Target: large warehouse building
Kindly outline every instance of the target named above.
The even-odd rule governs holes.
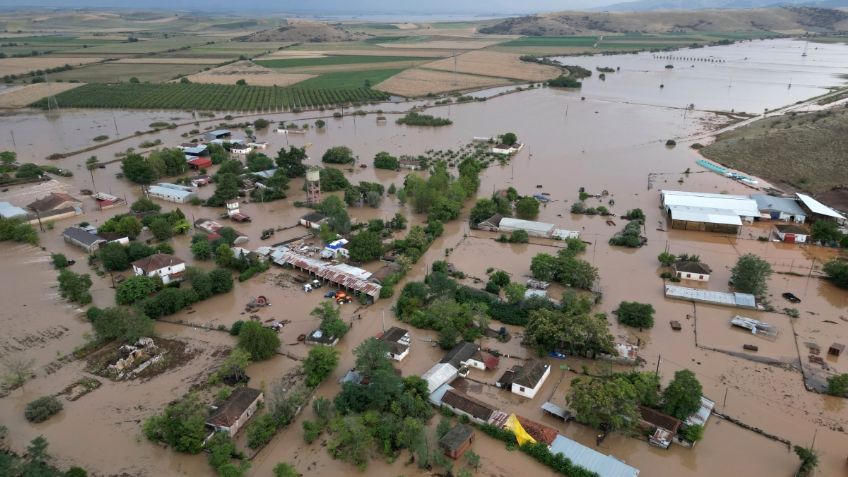
[[[675,191],[661,191],[662,205],[671,220],[671,228],[676,229],[734,234],[738,234],[744,221],[749,223],[761,215],[756,201],[746,196],[703,193]]]

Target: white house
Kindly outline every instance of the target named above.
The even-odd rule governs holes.
[[[325,216],[317,212],[312,212],[300,217],[299,224],[307,228],[318,230],[322,224],[326,223],[327,220]]]
[[[688,280],[704,282],[708,282],[710,278],[711,268],[706,264],[699,262],[681,260],[676,262],[672,266],[672,271],[676,277],[682,280]]]
[[[378,339],[386,344],[388,351],[388,357],[393,360],[397,361],[401,361],[409,354],[411,339],[409,332],[405,329],[397,327],[392,327],[381,335]]]
[[[496,154],[507,155],[511,155],[515,154],[521,150],[525,146],[521,143],[517,143],[511,146],[503,144],[499,144],[492,147],[491,152]]]
[[[463,341],[450,350],[440,362],[450,364],[457,369],[465,367],[473,368],[484,371],[487,369],[495,369],[498,365],[499,361],[496,356],[481,352],[480,346],[474,343]]]
[[[777,237],[778,236],[781,241],[788,243],[806,243],[807,239],[811,232],[806,228],[802,226],[793,224],[778,224],[774,226]]]
[[[185,262],[179,258],[168,254],[158,253],[136,261],[132,263],[133,270],[136,276],[160,277],[165,285],[174,282],[181,281],[185,272],[186,268]]]
[[[262,391],[246,387],[236,387],[225,403],[216,409],[206,422],[207,425],[219,432],[226,432],[231,436],[235,436],[253,415],[258,407],[259,403],[265,399]]]
[[[253,149],[251,146],[247,146],[239,145],[234,147],[229,151],[233,154],[238,155],[246,155],[250,153]]]
[[[246,145],[255,149],[263,150],[267,148],[268,143],[266,142],[250,142]]]
[[[499,380],[497,384],[499,387],[508,388],[515,394],[532,399],[541,388],[548,377],[550,373],[550,365],[541,361],[535,360],[531,360],[522,365],[517,365],[503,375]]]

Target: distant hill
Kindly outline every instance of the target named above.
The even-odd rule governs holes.
[[[254,42],[330,42],[351,41],[366,38],[366,35],[352,33],[336,25],[319,22],[295,20],[286,20],[283,25],[277,28],[259,31],[248,35],[236,38],[237,41]]]
[[[840,10],[805,7],[785,7],[781,8],[734,10],[703,10],[687,11],[677,10],[656,12],[652,11],[622,12],[558,12],[506,19],[494,25],[480,29],[480,33],[534,36],[557,36],[587,34],[622,33],[659,33],[696,31],[709,32],[770,31],[775,32],[827,32],[848,30],[848,12]]]
[[[848,0],[638,0],[634,1],[617,3],[594,9],[605,11],[642,11],[677,10],[726,9],[745,9],[790,6],[800,6],[826,8],[848,7]]]

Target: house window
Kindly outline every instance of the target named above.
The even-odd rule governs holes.
[[[521,392],[525,392],[525,388],[521,386],[519,386],[519,391]]]
[[[691,274],[689,273],[687,273],[686,278],[691,278]]]
[[[703,275],[699,275],[699,279],[702,280],[704,279],[704,276]]]

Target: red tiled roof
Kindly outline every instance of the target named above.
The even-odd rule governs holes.
[[[517,418],[522,427],[538,442],[542,442],[549,446],[553,443],[558,434],[557,430],[523,417],[516,415]]]
[[[208,157],[197,157],[186,162],[191,165],[198,168],[207,168],[212,166],[212,160]]]
[[[206,422],[212,425],[223,427],[231,427],[246,410],[251,406],[254,401],[262,395],[262,391],[246,387],[240,387],[235,389],[225,403],[215,410]]]
[[[185,263],[183,260],[172,255],[162,253],[158,253],[133,262],[132,265],[141,269],[145,273],[149,273],[156,270]]]

